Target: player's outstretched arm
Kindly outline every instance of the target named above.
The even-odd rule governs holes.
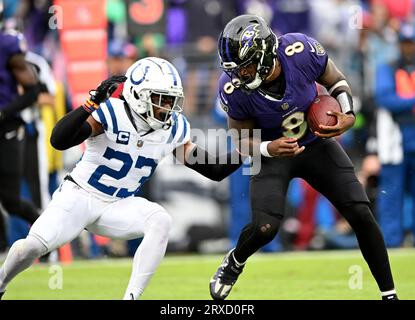
[[[324,74],[316,81],[326,87],[330,95],[336,98],[340,105],[343,112],[331,112],[330,114],[337,117],[337,124],[333,126],[326,126],[320,125],[321,132],[316,132],[316,135],[324,138],[328,138],[340,135],[353,126],[355,121],[355,118],[353,110],[353,106],[352,93],[350,88],[343,73],[339,70],[331,59],[329,59]]]
[[[102,82],[98,88],[90,91],[90,98],[82,106],[71,111],[58,121],[52,132],[50,142],[53,147],[59,150],[65,150],[81,143],[92,135],[92,136],[97,135],[103,132],[102,125],[95,120],[91,115],[91,113],[98,109],[100,104],[101,103],[108,99],[115,90],[119,83],[123,82],[127,79],[123,76],[113,76]]]
[[[189,168],[214,181],[221,181],[239,168],[243,162],[243,157],[235,150],[224,155],[214,156],[190,141],[174,150],[175,157]]]
[[[228,128],[231,130],[236,130],[237,135],[233,135],[233,139],[239,150],[243,150],[243,153],[249,154],[250,156],[254,156],[259,154],[260,147],[261,141],[253,135],[253,130],[255,126],[254,120],[250,119],[246,120],[236,120],[228,116]]]

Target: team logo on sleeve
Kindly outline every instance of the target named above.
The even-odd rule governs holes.
[[[242,59],[246,56],[250,49],[251,48],[256,44],[255,40],[258,36],[259,35],[258,24],[252,24],[245,28],[245,29],[242,33],[240,40],[239,58]]]
[[[326,54],[324,53],[326,53],[324,48],[319,42],[315,41],[313,44],[316,50],[316,54],[322,56]]]

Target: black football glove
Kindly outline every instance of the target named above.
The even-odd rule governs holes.
[[[93,102],[98,105],[103,102],[110,98],[112,94],[116,89],[120,83],[122,83],[126,81],[127,77],[123,76],[111,76],[111,77],[103,81],[95,90],[91,90],[89,93],[91,97],[92,102]]]

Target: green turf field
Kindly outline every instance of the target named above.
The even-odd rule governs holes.
[[[228,299],[262,299],[267,300],[290,299],[379,299],[377,287],[359,251],[327,251],[323,252],[302,252],[267,254],[254,254]],[[55,287],[59,284],[56,271],[48,265],[35,265],[16,278],[9,286],[3,299],[121,299],[129,278],[131,263],[129,259],[114,260],[97,260],[79,261],[63,266],[62,289],[50,289],[49,284]],[[164,259],[141,299],[210,299],[208,288],[209,279],[221,261],[222,255],[169,255]],[[415,249],[389,250],[397,290],[401,299],[415,299]],[[349,289],[349,282],[359,287],[358,271],[360,266],[362,273],[361,288]],[[349,268],[353,273],[349,274]]]

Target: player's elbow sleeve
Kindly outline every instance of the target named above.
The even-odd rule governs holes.
[[[61,151],[68,149],[70,146],[68,142],[65,138],[61,133],[61,129],[60,131],[59,127],[55,126],[52,131],[51,137],[50,138],[50,142],[53,148],[54,148]]]
[[[50,143],[53,148],[60,151],[65,150],[64,146],[60,140],[54,134],[53,136],[53,131],[52,134],[50,138]]]
[[[224,159],[221,157],[214,157],[210,156],[208,152],[196,146],[185,165],[190,168],[204,176],[214,181],[218,182],[222,180],[227,177],[239,168],[242,164],[242,159],[239,153],[236,151],[231,152],[224,155]]]
[[[75,133],[74,130],[70,130],[63,125],[59,123],[53,128],[50,140],[51,145],[56,149],[61,151],[68,149],[81,143],[85,140],[90,136],[92,132],[92,128],[89,124],[85,122]]]

